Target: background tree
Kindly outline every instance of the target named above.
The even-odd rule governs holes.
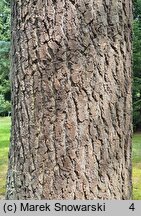
[[[135,1],[134,2],[134,15],[133,30],[134,34],[133,35],[133,78],[134,76],[133,83],[133,120],[134,130],[141,130],[141,0],[137,0]]]
[[[1,107],[0,111],[0,115],[4,115],[5,114],[12,109],[10,107],[11,93],[9,77],[10,63],[9,57],[10,45],[10,6],[9,1],[3,1],[5,0],[1,1],[0,2],[0,98],[4,98],[0,100],[0,107]]]
[[[7,180],[7,199],[122,199],[131,199],[131,130],[132,126],[131,121],[131,26],[132,8],[131,1],[114,0],[110,1],[96,1],[92,0],[76,1],[60,1],[44,0],[24,1],[12,0],[12,7],[12,108],[12,122],[11,143],[9,159],[9,168]]]

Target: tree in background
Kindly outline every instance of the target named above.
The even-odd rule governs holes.
[[[123,199],[130,199],[132,190],[131,183],[131,130],[132,126],[131,119],[131,27],[132,5],[130,0],[125,2],[120,0],[102,1],[89,0],[79,1],[60,1],[44,0],[24,1],[12,0],[12,104],[12,126],[7,183],[6,199]]]
[[[134,3],[134,15],[133,30],[134,34],[133,35],[133,120],[134,130],[141,130],[141,0],[135,0]]]
[[[10,64],[9,56],[10,48],[10,6],[9,1],[2,0],[4,1],[0,1],[0,98],[4,98],[0,100],[1,105],[0,103],[1,108],[0,111],[0,115],[6,114],[7,112],[11,110],[10,105],[11,95],[11,91],[9,78]]]

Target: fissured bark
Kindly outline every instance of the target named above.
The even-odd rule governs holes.
[[[12,117],[11,143],[9,157],[9,167],[7,181],[7,190],[6,199],[127,199],[131,199],[131,133],[132,129],[131,118],[131,29],[132,7],[130,0],[101,0],[97,1],[91,0],[28,0],[24,1],[18,0],[12,0],[12,62],[11,66],[12,92],[12,104],[13,108]]]

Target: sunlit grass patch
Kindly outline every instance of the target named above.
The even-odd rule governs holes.
[[[133,169],[133,199],[136,200],[141,200],[141,163],[139,167],[138,166],[134,166]]]
[[[10,117],[2,117],[4,118],[0,118],[0,198],[3,198],[5,193],[6,174],[7,174],[8,157],[9,144],[10,132]]]
[[[136,135],[135,133],[133,137],[132,154],[132,162],[133,168],[132,172],[133,186],[133,199],[136,200],[141,200],[141,133],[136,133]]]

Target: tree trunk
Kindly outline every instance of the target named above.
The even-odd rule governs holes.
[[[130,0],[82,0],[32,0],[28,1],[12,0],[12,7],[12,104],[13,108],[12,117],[11,143],[9,157],[9,167],[7,181],[7,199],[126,199],[131,199],[131,134],[132,130],[131,117],[131,30],[132,6]]]

